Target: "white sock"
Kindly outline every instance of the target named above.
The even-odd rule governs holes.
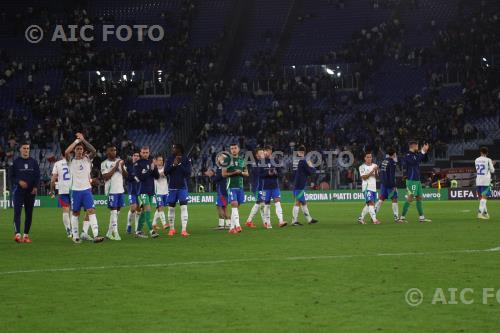
[[[252,208],[250,214],[247,219],[247,222],[253,221],[254,218],[258,211],[260,207],[260,205],[256,203],[255,203]]]
[[[98,224],[96,216],[96,214],[92,214],[90,215],[89,216],[89,221],[93,234],[94,238],[98,236],[99,231],[98,228]]]
[[[84,218],[83,225],[82,229],[83,233],[88,234],[89,230],[90,224],[89,220],[85,220]]]
[[[134,228],[137,233],[138,230],[139,221],[140,215],[142,213],[138,212],[135,212],[135,218],[134,220],[135,224],[135,228]]]
[[[110,215],[110,219],[109,232],[113,232],[117,233],[118,231],[118,211],[116,210],[111,210]]]
[[[310,215],[307,204],[305,204],[301,206],[302,211],[308,222],[311,222],[312,218]]]
[[[75,239],[79,238],[79,217],[77,216],[72,215],[71,218],[71,228],[73,239]]]
[[[223,218],[219,218],[218,226],[220,227],[224,227],[224,224],[225,222]]]
[[[392,207],[393,213],[395,217],[399,217],[398,203],[397,202],[393,202],[392,205]]]
[[[270,216],[270,210],[271,208],[269,204],[265,204],[264,209],[264,218],[263,222],[268,224],[271,225]]]
[[[265,219],[264,209],[265,205],[262,203],[260,203],[259,206],[259,210],[262,221],[266,220]]]
[[[231,210],[231,223],[230,228],[232,229],[240,226],[239,221],[239,213],[238,208],[234,207]]]
[[[132,218],[136,217],[135,216],[135,212],[131,212],[130,209],[127,214],[127,227],[132,225]]]
[[[281,205],[281,202],[276,202],[275,204],[275,208],[276,214],[278,218],[279,223],[282,223],[283,221],[283,213]]]
[[[369,213],[371,218],[373,222],[377,221],[376,214],[374,206],[370,205],[369,204],[368,209]]]
[[[157,225],[157,219],[159,219],[159,214],[158,210],[155,210],[154,216],[153,217],[153,221],[152,225],[154,226]]]
[[[294,205],[292,211],[292,223],[296,223],[298,220],[299,206]]]
[[[382,200],[378,200],[375,205],[375,212],[378,213],[383,202]]]
[[[188,210],[187,205],[180,205],[181,215],[182,231],[186,231],[187,226],[188,222]]]
[[[480,213],[484,213],[483,214],[487,212],[486,203],[486,199],[482,199],[484,198],[480,199],[479,209]]]
[[[369,206],[365,205],[361,213],[360,218],[360,219],[364,219],[365,217],[367,213],[368,215],[368,207]]]
[[[71,222],[70,213],[68,212],[63,212],[62,216],[63,222],[65,229],[65,231],[70,230],[71,230]]]
[[[175,207],[169,207],[168,210],[169,208],[168,214],[168,218],[170,230],[174,230],[175,228]]]
[[[226,227],[230,227],[231,223],[231,219],[225,219],[225,225]]]
[[[158,213],[160,220],[163,226],[167,225],[166,224],[166,218],[165,213],[166,212],[162,211]]]

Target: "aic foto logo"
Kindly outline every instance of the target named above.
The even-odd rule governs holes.
[[[46,34],[50,37],[50,42],[76,42],[80,40],[86,42],[91,42],[98,38],[104,42],[113,39],[123,42],[134,41],[142,42],[148,40],[154,42],[158,42],[164,39],[165,33],[164,28],[159,25],[143,25],[139,24],[131,25],[119,25],[105,24],[101,26],[87,25],[80,26],[76,25],[56,25],[49,31],[44,31],[39,25],[31,25],[26,28],[25,33],[25,39],[30,43],[35,44],[41,42]]]

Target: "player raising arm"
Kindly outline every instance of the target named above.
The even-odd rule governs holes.
[[[476,218],[485,219],[489,219],[490,217],[487,210],[487,197],[491,195],[491,174],[495,172],[494,166],[492,160],[487,157],[488,153],[488,147],[480,147],[480,156],[475,160],[476,174],[476,178],[477,194],[480,200],[479,205],[479,210]]]
[[[243,188],[243,177],[248,177],[249,175],[244,159],[239,156],[240,150],[238,144],[234,143],[230,145],[230,155],[224,162],[225,167],[222,170],[222,176],[227,179],[227,189],[231,206],[231,221],[229,233],[233,234],[240,233],[242,230],[239,221],[239,206],[245,202],[245,194]]]
[[[82,133],[76,133],[76,139],[65,151],[65,156],[69,166],[72,178],[71,197],[71,208],[73,213],[71,218],[72,238],[75,243],[81,243],[79,235],[79,221],[80,211],[82,207],[86,210],[94,236],[93,242],[101,242],[105,238],[98,236],[98,225],[92,193],[90,180],[91,178],[92,160],[95,156],[96,150],[90,143],[86,141]],[[85,148],[91,153],[84,155]]]
[[[365,224],[364,219],[365,216],[368,212],[372,220],[373,224],[380,224],[376,216],[374,205],[377,199],[376,186],[376,177],[378,173],[378,166],[372,162],[373,159],[371,151],[366,151],[364,158],[365,163],[360,166],[359,169],[360,175],[362,179],[362,188],[365,199],[366,204],[362,211],[361,215],[358,219],[359,224]]]
[[[406,170],[406,187],[407,191],[406,202],[404,203],[402,215],[399,220],[400,222],[406,222],[406,215],[414,198],[416,199],[416,203],[420,223],[428,222],[433,222],[429,219],[425,218],[422,204],[423,196],[422,185],[420,179],[420,164],[423,160],[429,148],[428,144],[423,145],[420,151],[418,151],[418,142],[412,139],[409,143],[409,152],[402,158],[402,165]]]

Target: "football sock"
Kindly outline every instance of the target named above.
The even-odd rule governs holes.
[[[397,216],[395,217],[399,216],[399,214],[398,203],[394,202],[392,204],[392,208],[394,216]]]
[[[247,222],[253,221],[253,219],[259,210],[260,206],[259,204],[255,203],[252,208],[249,216],[248,217]]]
[[[127,214],[127,226],[131,226],[132,224],[132,218],[135,218],[135,212],[131,212],[130,209]]]
[[[487,212],[486,205],[486,201],[487,203],[486,199],[482,199],[484,198],[480,199],[479,209],[480,213],[484,214]]]
[[[283,213],[281,205],[281,202],[276,202],[275,205],[275,211],[278,218],[279,223],[282,223],[283,221]]]
[[[265,205],[262,203],[260,203],[259,206],[259,210],[262,221],[266,220],[265,219],[264,210]]]
[[[157,225],[157,221],[159,218],[159,213],[156,209],[153,217],[153,219],[152,224],[155,225]]]
[[[135,212],[134,217],[135,227],[135,231],[139,231],[139,226],[140,214],[141,216],[140,212]]]
[[[70,216],[71,216],[69,212],[63,212],[62,216],[63,220],[64,228],[65,226],[65,231],[70,230],[71,230],[71,220]]]
[[[118,211],[116,210],[111,210],[110,215],[110,220],[109,231],[117,233],[118,231]]]
[[[182,231],[186,231],[187,226],[188,222],[188,210],[187,205],[180,205],[181,215]]]
[[[298,219],[299,207],[300,206],[293,206],[292,215],[292,223],[296,223]]]
[[[89,214],[89,221],[93,234],[94,237],[97,237],[99,232],[98,228],[98,224],[96,216],[96,214]]]
[[[73,239],[75,239],[79,238],[79,217],[77,216],[72,215],[71,218],[71,229],[73,237]]]
[[[86,234],[90,233],[89,232],[90,224],[89,220],[84,219],[83,224],[82,231]]]
[[[220,227],[224,227],[225,223],[225,220],[223,218],[219,218],[218,222],[218,226]]]
[[[378,213],[383,202],[382,200],[378,200],[375,205],[375,212]]]
[[[411,203],[407,201],[406,201],[403,206],[403,209],[402,216],[405,217],[408,211],[410,206],[411,206]]]
[[[141,231],[141,233],[144,225],[145,212],[141,212],[141,215],[140,213],[138,223],[136,231]]]
[[[370,205],[369,204],[368,209],[369,213],[371,218],[374,223],[377,219],[374,206]]]
[[[230,228],[232,229],[239,226],[239,213],[238,208],[234,207],[231,210],[231,223]]]
[[[270,209],[271,209],[269,204],[265,204],[264,209],[264,223],[271,225],[270,214]]]
[[[307,204],[303,204],[301,207],[303,213],[307,221],[310,222],[312,221],[312,218],[309,212]]]
[[[166,218],[165,213],[166,212],[162,211],[158,213],[159,215],[160,220],[163,226],[167,225],[166,224]]]
[[[366,204],[363,208],[363,209],[359,218],[362,219],[364,219],[366,215],[367,213],[368,215],[368,207]]]
[[[168,210],[169,208],[168,214],[168,218],[170,230],[174,230],[175,226],[175,207],[169,207]]]
[[[422,201],[418,200],[416,203],[416,205],[419,216],[423,216],[424,214],[423,210],[423,206]]]
[[[231,221],[231,219],[225,219],[225,225],[226,227],[230,227]]]
[[[148,227],[148,228],[150,231],[153,230],[151,217],[151,213],[152,212],[148,211],[143,212],[145,213],[144,221],[145,221]]]

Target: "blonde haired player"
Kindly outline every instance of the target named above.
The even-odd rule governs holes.
[[[364,219],[365,216],[368,212],[372,220],[373,224],[380,224],[380,221],[377,219],[374,205],[377,199],[376,184],[376,177],[378,174],[378,166],[372,162],[373,158],[371,152],[366,152],[364,158],[365,163],[360,166],[359,169],[360,175],[362,179],[362,188],[366,203],[358,220],[359,224],[365,224]]]
[[[480,200],[478,213],[476,218],[485,219],[489,219],[490,217],[488,213],[486,205],[487,203],[487,197],[491,195],[491,174],[495,172],[494,166],[492,160],[487,157],[488,153],[488,147],[480,147],[480,156],[475,161],[477,194]]]

